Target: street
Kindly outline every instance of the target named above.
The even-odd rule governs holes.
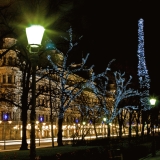
[[[4,142],[5,141],[0,141],[0,152],[2,152],[12,150],[19,150],[21,145],[21,140],[7,140]],[[52,146],[51,139],[52,138],[46,138],[42,139],[36,139],[36,148],[45,147],[47,147]],[[54,146],[57,146],[57,138],[54,138]],[[30,139],[27,139],[28,147],[29,149],[30,147]],[[62,139],[65,140],[71,140],[69,139]]]
[[[21,145],[21,140],[6,140],[4,141],[0,141],[0,152],[15,150],[19,150]],[[47,147],[51,147],[52,145],[52,143],[51,138],[44,138],[40,139],[36,139],[36,148]],[[67,144],[71,144],[71,141],[74,139],[70,138],[64,138],[62,139],[63,141],[64,146],[67,141]],[[85,139],[95,139],[96,137],[94,136],[90,137],[92,136],[86,136]],[[55,146],[59,145],[57,143],[57,138],[54,138],[54,146]],[[30,139],[27,139],[28,146],[28,150],[30,147]],[[97,136],[100,137],[102,136]]]

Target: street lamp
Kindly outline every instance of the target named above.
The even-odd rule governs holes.
[[[151,124],[152,128],[151,127],[152,131],[153,134],[151,135],[153,136],[152,145],[152,156],[154,157],[156,154],[155,149],[155,145],[154,132],[154,125],[152,120],[152,126]],[[151,106],[154,107],[156,103],[156,99],[155,98],[151,98],[150,101]],[[153,116],[152,119],[153,121]]]
[[[36,155],[35,146],[35,125],[36,115],[35,111],[36,103],[36,95],[35,97],[36,89],[36,68],[38,57],[37,53],[38,53],[41,46],[41,42],[43,37],[44,31],[45,30],[42,26],[38,25],[33,25],[27,28],[26,29],[26,33],[28,42],[28,46],[27,47],[30,54],[31,54],[30,57],[32,68],[32,104],[30,116],[31,129],[30,136],[30,158],[31,160],[35,160]]]
[[[45,30],[44,27],[43,27],[39,25],[33,25],[31,26],[26,28],[26,32],[28,43],[28,47],[30,48],[28,48],[30,53],[38,53],[41,46],[41,43],[43,36]]]

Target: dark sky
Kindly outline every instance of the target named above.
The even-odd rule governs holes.
[[[89,6],[87,15],[90,23],[88,31],[85,36],[87,37],[86,39],[90,54],[89,61],[93,64],[95,64],[95,70],[101,71],[105,69],[109,61],[114,58],[123,63],[121,64],[128,64],[132,67],[137,71],[138,60],[137,58],[138,36],[138,20],[143,17],[144,21],[144,25],[145,47],[144,45],[145,53],[146,63],[149,75],[151,79],[150,94],[153,95],[160,95],[160,85],[159,80],[160,76],[159,74],[160,64],[159,60],[160,32],[160,11],[158,7],[158,1],[156,0],[112,0],[103,2],[95,1],[91,1],[94,2],[87,5]]]

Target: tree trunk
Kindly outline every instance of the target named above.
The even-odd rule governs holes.
[[[110,137],[110,124],[106,124],[108,125],[108,137]]]
[[[119,123],[119,137],[122,137],[122,124]]]
[[[142,123],[142,127],[141,136],[144,137],[144,123]]]
[[[147,136],[149,136],[150,132],[150,127],[148,126],[148,122],[147,125]]]
[[[132,119],[131,121],[132,115],[130,112],[129,123],[129,140],[131,137],[132,129],[131,124],[132,126]]]
[[[27,129],[26,130],[27,124],[27,118],[28,104],[28,100],[29,86],[30,74],[29,70],[30,72],[30,67],[28,68],[29,69],[25,68],[23,75],[23,82],[22,80],[23,87],[22,85],[23,91],[21,100],[22,106],[21,120],[22,122],[22,143],[20,149],[21,150],[28,150],[28,146],[26,133]],[[26,75],[27,71],[28,70],[27,78]],[[27,79],[27,82],[26,80]]]
[[[62,131],[63,118],[59,119],[58,120],[58,129],[57,140],[58,146],[63,146],[62,139],[62,135],[63,129]]]
[[[140,136],[138,134],[138,123],[136,123],[136,137]]]
[[[142,124],[141,135],[143,140],[144,134],[144,126],[146,118],[146,115],[144,111],[142,111]]]
[[[22,104],[22,114],[21,115],[22,119],[21,117],[22,121],[22,143],[20,149],[21,150],[28,150],[28,147],[26,134],[27,120],[27,106]]]
[[[28,150],[28,145],[26,135],[26,131],[27,121],[22,121],[22,143],[20,149],[21,150]]]
[[[95,134],[97,140],[98,137],[96,127],[95,120],[93,123]]]

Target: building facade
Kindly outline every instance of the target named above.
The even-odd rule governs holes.
[[[3,41],[3,47],[0,51],[0,54],[3,55],[0,61],[0,140],[9,139],[21,139],[22,135],[21,107],[22,85],[22,72],[17,66],[18,61],[17,54],[16,50],[12,50],[12,46],[16,45],[16,40],[12,38],[5,38]],[[45,77],[36,83],[36,92],[42,93],[36,98],[36,127],[35,125],[36,133],[36,138],[47,138],[51,137],[51,111],[52,111],[53,127],[53,133],[56,138],[58,129],[57,128],[58,116],[57,109],[60,105],[60,102],[58,98],[50,97],[51,95],[50,91],[54,89],[56,90],[56,86],[53,81],[50,81],[50,79]],[[90,134],[94,134],[94,130],[90,123],[88,122],[84,125],[82,121],[80,113],[76,109],[77,102],[74,102],[70,108],[65,113],[64,117],[63,130],[63,137],[72,137],[78,131],[81,135],[84,129],[90,128]],[[90,104],[93,103],[97,103],[96,97],[92,95],[86,91],[84,96],[88,98]],[[29,107],[27,119],[28,120],[27,127],[27,138],[30,139],[30,128],[31,130],[30,121],[30,109]],[[97,131],[102,134],[102,127],[101,122],[98,128],[97,126]],[[41,71],[36,73],[36,79],[40,78],[43,71]],[[75,75],[67,82],[69,83],[73,83]],[[51,75],[53,79],[58,81],[58,77],[55,75]],[[29,100],[32,98],[30,93]],[[76,78],[80,80],[80,77]],[[52,106],[52,110],[51,110],[50,106]]]

